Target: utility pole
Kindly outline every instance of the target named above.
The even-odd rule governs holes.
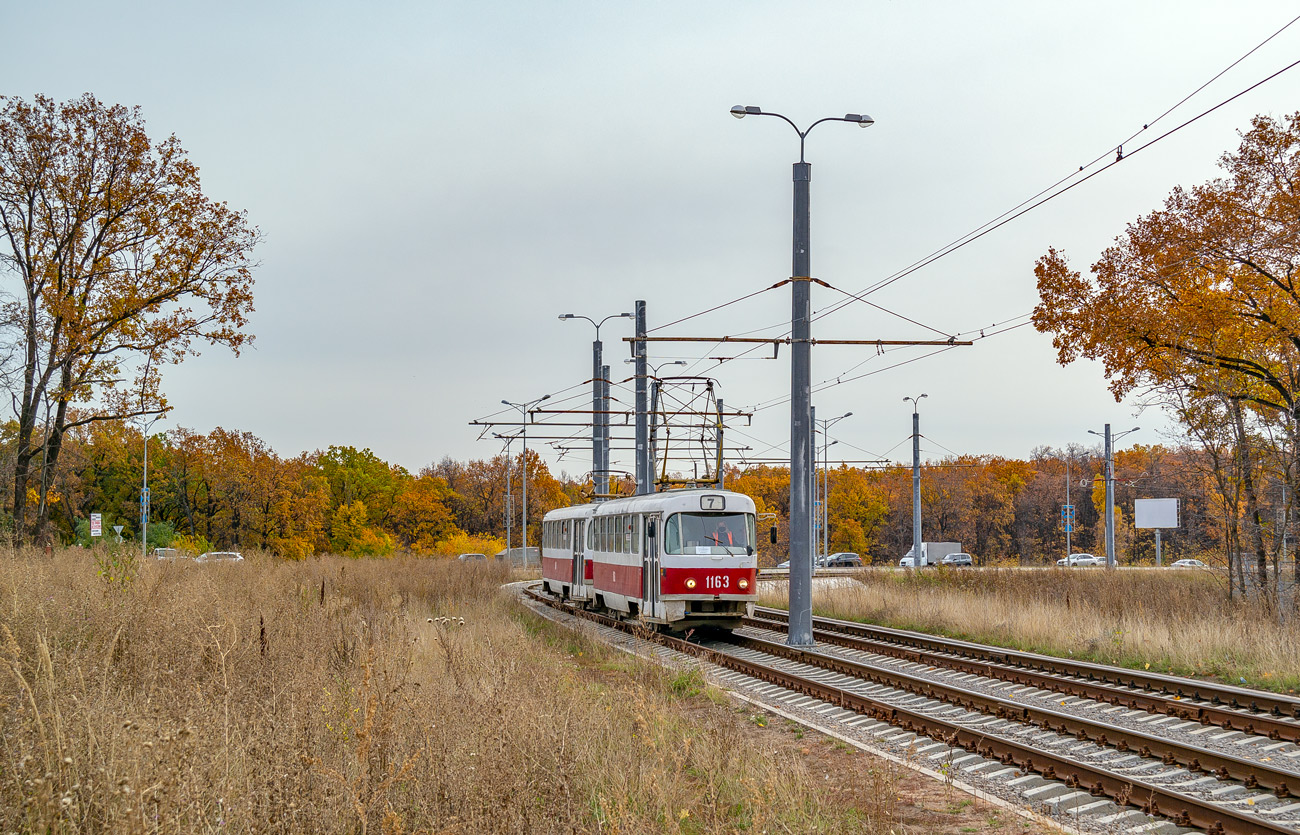
[[[919,399],[926,398],[927,394],[923,393],[917,397],[905,397],[903,402],[912,401],[914,407],[912,424],[913,450],[913,570],[919,570],[923,565],[921,519],[920,480],[919,419]]]
[[[595,416],[601,423],[601,474],[604,487],[604,493],[610,493],[610,367],[601,364],[601,414]]]
[[[724,430],[723,417],[724,401],[719,397],[716,402],[717,414],[716,445],[716,465],[717,469],[716,478],[718,489],[725,489],[724,468]]]
[[[1117,564],[1115,552],[1114,509],[1114,477],[1113,442],[1120,437],[1138,431],[1141,427],[1135,427],[1115,435],[1111,433],[1111,425],[1106,423],[1102,434],[1104,441],[1105,515],[1105,543],[1107,568],[1115,568]],[[1088,434],[1100,434],[1092,430],[1088,430]]]
[[[1116,567],[1114,525],[1114,480],[1113,449],[1111,427],[1109,423],[1104,425],[1105,462],[1105,508],[1106,518],[1105,535],[1106,563],[1108,570]]]
[[[494,432],[494,437],[505,441],[505,460],[507,491],[504,510],[507,545],[506,553],[508,561],[510,558],[512,539],[513,511],[513,501],[511,476],[512,472],[512,461],[510,457],[510,446],[513,440],[513,436],[506,436]]]
[[[648,438],[648,408],[647,347],[645,339],[647,330],[646,319],[646,302],[638,299],[635,303],[635,328],[636,336],[633,346],[636,379],[635,398],[636,421],[635,432],[636,457],[635,464],[636,490],[637,495],[644,495],[653,492],[653,488]]]
[[[608,400],[609,396],[608,367],[603,365],[603,344],[600,339],[600,327],[612,318],[632,318],[632,313],[613,314],[605,317],[598,322],[590,317],[569,313],[558,316],[559,320],[584,319],[595,327],[595,338],[593,344],[592,391],[592,467],[593,489],[596,501],[602,501],[608,493],[609,465],[609,435]]]

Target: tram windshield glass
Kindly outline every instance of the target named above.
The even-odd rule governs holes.
[[[666,554],[738,554],[749,553],[755,541],[755,520],[753,514],[737,513],[679,513],[670,515],[664,527],[664,548]]]

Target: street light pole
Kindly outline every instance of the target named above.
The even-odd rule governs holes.
[[[822,535],[821,552],[823,556],[829,555],[829,545],[828,528],[829,518],[828,509],[829,491],[828,452],[829,446],[837,442],[829,441],[828,432],[829,428],[839,421],[852,416],[852,411],[837,417],[818,420],[814,422],[821,425],[822,443],[822,475],[819,496],[821,509],[820,520],[820,526]]]
[[[807,134],[821,122],[834,121],[856,123],[865,128],[875,122],[868,116],[856,114],[819,119],[802,131],[787,117],[778,113],[763,111],[761,107],[736,105],[730,111],[738,120],[750,115],[772,116],[782,119],[794,129],[800,140],[800,159],[793,167],[792,315],[791,330],[791,494],[789,627],[787,644],[793,646],[813,646],[811,602],[812,561],[810,483],[809,474],[812,468],[811,397],[810,242],[810,195],[811,165],[805,161],[804,148]]]
[[[522,463],[522,517],[521,522],[523,553],[523,568],[527,568],[529,563],[528,548],[527,490],[528,486],[527,453],[527,437],[528,409],[533,406],[549,398],[551,394],[546,394],[539,398],[523,403],[515,403],[505,400],[500,401],[505,405],[519,409],[521,413]]]
[[[926,398],[927,394],[923,393],[917,397],[904,397],[904,402],[913,402],[913,488],[913,570],[919,570],[923,564],[922,549],[920,486],[919,418],[919,399]]]
[[[592,383],[593,387],[592,456],[593,484],[596,501],[603,500],[608,493],[609,458],[608,453],[609,427],[607,402],[608,394],[607,373],[602,373],[604,369],[602,362],[603,347],[600,338],[600,327],[611,318],[634,318],[632,313],[622,313],[606,316],[598,322],[587,316],[567,313],[559,316],[559,320],[582,319],[594,325],[596,336],[593,346],[593,360]]]
[[[150,492],[148,486],[148,448],[150,435],[149,430],[163,416],[159,415],[144,425],[143,433],[144,437],[143,471],[141,501],[141,520],[142,560],[147,559],[147,529],[150,510]]]
[[[511,481],[512,467],[510,455],[510,446],[515,437],[494,433],[494,437],[505,441],[505,461],[507,488],[507,495],[504,509],[507,544],[506,554],[508,560],[511,550],[513,516],[512,485]]]
[[[1115,440],[1140,429],[1140,426],[1112,436],[1110,423],[1104,425],[1104,434],[1089,430],[1089,434],[1102,435],[1104,439],[1105,516],[1105,536],[1106,564],[1108,569],[1116,568],[1114,520],[1114,475],[1113,444]]]

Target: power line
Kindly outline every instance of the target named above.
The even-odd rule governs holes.
[[[1127,153],[1122,150],[1123,142],[1118,146],[1115,159],[1098,169],[1056,191],[1052,191],[1105,157],[1110,151],[1073,173],[964,236],[935,251],[893,275],[881,280],[815,317],[819,319],[839,311],[850,303],[877,291],[960,249],[1075,188],[1137,153],[1154,145],[1299,65],[1299,60],[1288,65]],[[1049,192],[1046,197],[1038,198]]]

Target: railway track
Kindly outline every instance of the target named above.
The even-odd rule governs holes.
[[[1289,742],[1300,742],[1300,699],[1214,683],[1040,655],[884,627],[827,618],[813,618],[815,640],[917,662],[1164,715]],[[786,611],[756,606],[753,616],[743,621],[748,626],[783,631],[788,628]]]
[[[1068,817],[1083,829],[1120,832],[1126,824],[1147,831],[1187,831],[1190,826],[1208,833],[1300,833],[1300,805],[1291,794],[1300,792],[1300,751],[1279,728],[1277,738],[1251,736],[1219,723],[1250,716],[1262,727],[1263,710],[1250,711],[1241,688],[1229,688],[1239,704],[1232,717],[1219,718],[1215,711],[1196,713],[1204,722],[1133,706],[1116,694],[1108,706],[1096,695],[1058,696],[1066,691],[1037,678],[1027,682],[999,676],[1044,675],[1025,658],[978,661],[954,650],[972,654],[979,645],[967,644],[946,653],[916,645],[931,637],[901,632],[893,642],[848,633],[862,625],[815,619],[816,648],[793,648],[781,643],[779,610],[758,610],[734,635],[698,642],[657,634],[592,613],[562,606],[572,615],[632,633],[728,670],[729,684],[745,678],[766,695],[819,703],[843,716],[848,727],[871,727],[879,738],[908,740],[908,750],[937,765],[1001,780],[1023,793],[1023,801]],[[1288,700],[1279,700],[1266,708],[1269,720],[1295,722],[1281,715]],[[1145,696],[1180,702],[1177,692],[1156,691]],[[1166,686],[1201,686],[1187,681],[1162,677]],[[556,606],[546,595],[529,592],[533,599]],[[1208,704],[1213,695],[1197,690],[1198,700]],[[1241,753],[1222,750],[1234,743]],[[1134,685],[1113,685],[1131,691]]]

